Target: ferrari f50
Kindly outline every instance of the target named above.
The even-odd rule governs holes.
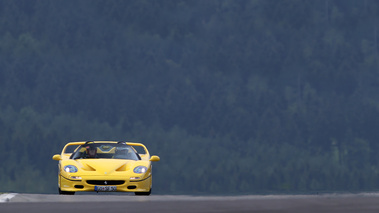
[[[113,191],[122,192],[133,192],[137,195],[150,195],[152,187],[152,162],[161,160],[158,156],[153,155],[151,157],[146,147],[140,143],[109,141],[84,141],[80,142],[71,142],[65,145],[61,153],[53,156],[53,159],[59,161],[58,166],[58,188],[59,194],[67,194],[72,195],[79,191],[109,192]]]

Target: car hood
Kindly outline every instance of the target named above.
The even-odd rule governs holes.
[[[96,175],[111,175],[109,174],[121,175],[121,173],[126,172],[132,171],[136,165],[142,163],[137,161],[132,160],[112,159],[79,159],[77,160],[71,160],[65,163],[66,165],[71,164],[73,164],[77,166],[79,170],[78,172],[82,173],[83,175],[87,174]]]

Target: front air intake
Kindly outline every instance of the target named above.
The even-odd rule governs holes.
[[[125,181],[119,180],[88,180],[86,181],[88,184],[95,185],[121,185],[125,183]]]

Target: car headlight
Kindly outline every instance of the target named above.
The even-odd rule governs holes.
[[[65,171],[69,173],[76,173],[78,171],[77,167],[76,167],[72,165],[68,165],[64,167],[64,171]]]
[[[136,173],[141,174],[146,172],[147,171],[147,167],[143,166],[138,166],[134,168],[133,172]]]

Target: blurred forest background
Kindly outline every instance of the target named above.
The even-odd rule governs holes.
[[[92,140],[121,140],[141,142],[147,145],[151,153],[161,156],[161,161],[154,164],[154,194],[243,194],[266,193],[310,193],[326,191],[368,191],[379,190],[379,45],[379,1],[373,0],[171,0],[139,0],[133,1],[109,0],[0,0],[0,191],[46,193],[57,193],[57,162],[50,159],[69,141]]]

